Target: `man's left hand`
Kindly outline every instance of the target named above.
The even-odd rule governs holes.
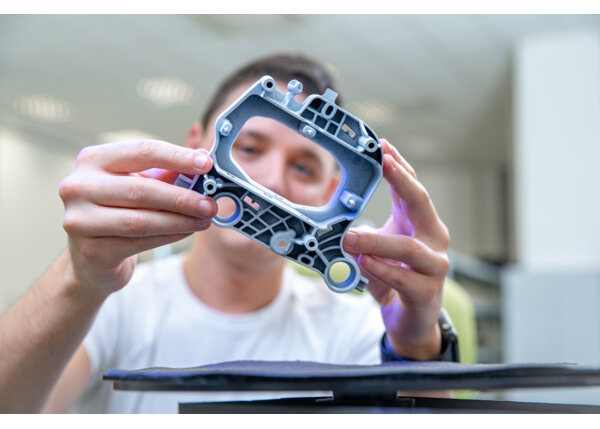
[[[435,359],[441,352],[441,333],[437,322],[441,310],[444,279],[449,268],[447,252],[449,241],[448,230],[437,214],[427,191],[417,179],[414,170],[390,143],[382,139],[384,156],[383,174],[389,185],[392,198],[392,214],[382,228],[368,231],[362,228],[348,230],[344,239],[344,249],[357,258],[363,275],[370,280],[367,288],[380,305],[389,343],[397,354],[409,359],[420,360]]]

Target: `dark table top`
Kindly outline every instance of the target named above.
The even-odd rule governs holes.
[[[438,362],[392,362],[379,365],[339,365],[300,361],[234,361],[189,368],[153,368],[133,370],[110,370],[104,376],[105,380],[112,381],[116,390],[171,391],[312,391],[327,390],[343,396],[374,396],[389,397],[399,391],[428,391],[466,389],[481,390],[533,387],[557,387],[600,386],[600,366],[584,366],[572,364],[465,364]]]

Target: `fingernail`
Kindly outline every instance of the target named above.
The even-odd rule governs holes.
[[[201,200],[199,204],[199,212],[203,215],[207,217],[212,217],[214,212],[214,208],[212,204],[207,200]]]
[[[358,236],[355,232],[349,231],[345,234],[344,241],[344,247],[347,247],[353,249],[356,247],[358,240]]]
[[[372,259],[370,256],[366,255],[361,255],[360,260],[360,265],[364,267],[365,268],[367,268],[372,265]]]
[[[199,152],[196,156],[195,155],[194,162],[197,168],[201,169],[205,169],[208,163],[209,155],[203,152]]]

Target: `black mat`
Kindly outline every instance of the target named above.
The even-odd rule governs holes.
[[[385,413],[404,414],[431,413],[458,414],[467,413],[471,414],[506,413],[582,414],[600,414],[600,407],[588,405],[564,404],[486,400],[425,397],[401,397],[394,399],[368,399],[354,398],[350,399],[320,398],[288,398],[282,399],[226,402],[184,403],[179,403],[179,413],[184,414],[323,414],[331,413],[338,414],[378,414]]]
[[[396,362],[370,366],[354,365],[337,365],[299,361],[235,361],[190,368],[154,368],[135,370],[111,370],[104,375],[104,379],[114,382],[114,388],[118,390],[183,391],[333,391],[336,397],[362,396],[393,397],[397,391],[422,391],[463,389],[486,390],[531,387],[555,387],[600,386],[600,366],[583,366],[571,364],[465,364],[430,362]]]

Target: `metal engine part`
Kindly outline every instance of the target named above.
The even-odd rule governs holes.
[[[337,93],[328,88],[323,95],[311,94],[301,104],[293,98],[302,92],[302,84],[296,80],[289,81],[287,94],[277,90],[274,78],[264,75],[217,118],[215,142],[210,154],[213,160],[213,167],[209,173],[189,178],[181,174],[174,184],[200,192],[217,200],[228,196],[235,204],[235,211],[226,218],[216,216],[212,221],[216,226],[232,228],[279,254],[319,273],[330,289],[336,292],[347,292],[354,289],[362,291],[368,282],[360,273],[359,265],[342,249],[342,239],[351,224],[362,212],[382,177],[383,152],[377,136],[364,122],[335,104]],[[231,156],[231,149],[238,134],[247,120],[256,116],[267,117],[279,122],[329,151],[341,167],[342,177],[336,190],[327,204],[316,208],[293,203],[255,182],[240,167]],[[346,279],[333,278],[331,271],[334,266],[340,271],[348,271]]]

